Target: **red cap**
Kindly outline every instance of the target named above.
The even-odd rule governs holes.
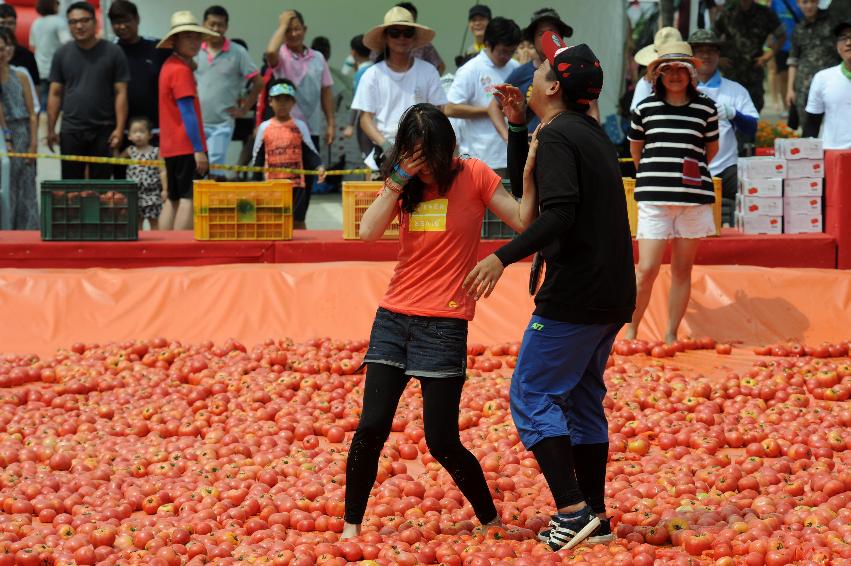
[[[568,47],[560,36],[551,32],[543,34],[541,38],[543,51],[552,68],[555,68],[555,58]]]

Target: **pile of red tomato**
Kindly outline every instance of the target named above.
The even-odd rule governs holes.
[[[0,362],[0,564],[58,564],[342,564],[355,561],[383,564],[607,564],[645,566],[653,564],[844,564],[851,560],[851,414],[847,401],[851,378],[848,358],[713,358],[715,365],[689,369],[688,347],[675,360],[613,354],[608,363],[606,406],[611,432],[606,503],[618,538],[612,543],[554,553],[533,538],[553,510],[549,492],[531,453],[520,444],[509,414],[508,390],[518,344],[469,345],[469,375],[459,416],[462,440],[479,458],[506,527],[479,531],[471,508],[429,451],[424,439],[418,384],[412,383],[402,398],[389,441],[383,450],[361,536],[341,543],[346,451],[359,416],[363,377],[359,370],[367,342],[316,340],[301,344],[271,340],[250,350],[236,341],[190,345],[159,339],[97,346],[78,344],[47,359],[6,354]]]
[[[794,341],[790,342],[758,347],[753,350],[756,355],[764,356],[787,357],[797,357],[808,356],[818,358],[840,358],[849,356],[849,342],[829,343],[825,342],[817,346],[811,346]]]
[[[613,352],[618,355],[625,356],[644,354],[656,358],[672,357],[679,353],[696,350],[714,350],[721,355],[728,355],[732,353],[732,345],[727,343],[718,343],[710,337],[690,338],[670,344],[661,341],[631,340],[617,340],[613,347]]]

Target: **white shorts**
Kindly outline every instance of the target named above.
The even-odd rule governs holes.
[[[697,239],[716,234],[716,229],[712,205],[708,204],[698,205],[682,205],[660,204],[652,202],[638,202],[637,239],[664,240],[679,238],[688,239]]]

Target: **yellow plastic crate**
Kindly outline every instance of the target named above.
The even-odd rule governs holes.
[[[292,182],[282,180],[259,182],[220,182],[202,180],[194,182],[194,232],[196,240],[291,240],[293,233],[292,198]]]
[[[374,201],[378,192],[383,188],[383,182],[377,181],[347,181],[342,183],[343,215],[343,239],[359,239],[359,231],[361,218],[366,210]],[[383,235],[382,239],[399,239],[399,228],[398,217],[392,222]]]
[[[637,231],[637,203],[634,198],[635,184],[635,178],[625,178],[623,180],[629,222],[631,234],[635,238]],[[716,236],[720,234],[722,211],[722,184],[720,178],[714,177],[713,180],[715,196],[715,202],[713,205],[713,213],[716,229]]]

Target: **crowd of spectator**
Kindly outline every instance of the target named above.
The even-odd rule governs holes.
[[[847,37],[851,27],[851,1],[833,0],[828,9],[822,9],[818,0],[774,0],[762,3],[754,0],[705,1],[712,9],[712,16],[706,19],[706,29],[698,29],[688,37],[688,55],[694,54],[699,59],[697,88],[716,103],[719,117],[720,147],[718,154],[709,165],[712,175],[722,179],[724,197],[730,204],[737,190],[737,158],[753,147],[759,119],[766,114],[766,84],[782,95],[780,113],[793,129],[801,129],[804,136],[818,137],[824,121],[823,136],[826,149],[849,149],[851,144],[842,126],[832,127],[834,122],[841,124],[851,120],[851,98],[842,92],[845,83],[843,71],[851,71],[851,48]],[[640,49],[633,47],[636,76],[648,65],[662,46],[681,41],[683,37],[677,27],[663,27],[657,31],[652,43]],[[653,92],[646,78],[636,80],[629,107],[631,111]],[[841,76],[844,81],[813,81],[820,72],[823,78]],[[635,27],[646,35],[648,23],[638,19]],[[766,70],[773,66],[776,85],[767,80]],[[724,222],[732,221],[732,206],[727,205]]]
[[[83,156],[158,156],[167,160],[164,176],[143,168],[62,161],[62,178],[133,178],[148,190],[143,216],[158,228],[190,228],[192,180],[209,173],[209,165],[225,165],[231,140],[246,138],[245,162],[321,166],[319,147],[329,147],[336,138],[355,137],[365,164],[378,176],[383,159],[394,141],[401,114],[414,103],[427,102],[442,108],[453,124],[460,152],[479,158],[505,178],[509,127],[493,94],[495,84],[510,83],[529,97],[534,72],[542,60],[541,37],[549,31],[570,39],[574,29],[552,7],[535,10],[526,26],[494,14],[487,5],[471,6],[462,51],[454,60],[458,69],[451,74],[432,42],[437,31],[419,21],[416,5],[405,1],[389,8],[380,24],[350,39],[350,53],[340,71],[329,68],[331,41],[317,36],[308,48],[308,27],[301,12],[284,10],[257,66],[241,41],[227,37],[230,15],[223,6],[209,6],[199,22],[188,12],[176,12],[164,41],[141,37],[139,8],[130,0],[111,1],[107,16],[116,41],[105,40],[99,32],[95,8],[85,2],[74,2],[59,14],[60,0],[37,0],[38,19],[32,24],[28,49],[14,39],[17,17],[14,7],[0,3],[0,31],[2,82],[1,123],[8,147],[20,152],[35,152],[39,112],[46,112],[47,144],[52,151]],[[766,67],[776,66],[791,124],[809,135],[823,135],[826,148],[851,148],[848,130],[851,62],[851,0],[835,0],[824,10],[818,0],[702,0],[701,28],[685,39],[679,28],[658,28],[658,13],[635,20],[626,51],[637,74],[626,82],[625,107],[633,109],[654,91],[650,81],[637,78],[665,45],[684,41],[697,62],[697,89],[715,102],[719,119],[720,150],[708,169],[723,180],[725,196],[732,197],[737,183],[736,160],[752,138],[765,103]],[[30,229],[38,226],[34,160],[13,160],[13,228]],[[334,76],[351,76],[353,96],[348,124],[335,123]],[[292,176],[295,183],[295,226],[303,229],[315,176]],[[623,128],[606,129],[627,154]],[[537,117],[528,109],[526,125],[530,134],[538,125]],[[596,102],[588,113],[601,120]],[[249,126],[245,136],[236,133],[240,124]]]

